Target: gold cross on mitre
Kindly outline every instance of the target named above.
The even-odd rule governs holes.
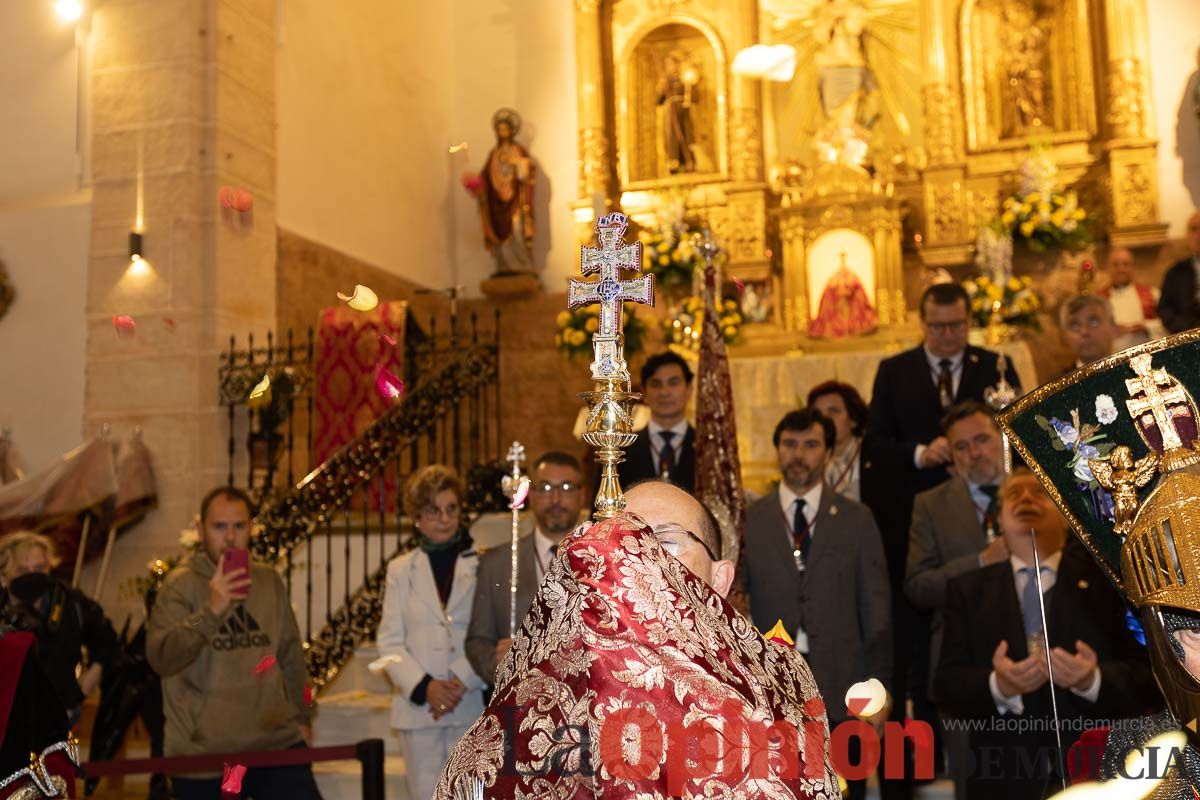
[[[653,304],[653,276],[648,275],[629,280],[621,280],[621,271],[640,271],[642,266],[642,246],[639,241],[627,246],[623,239],[629,219],[622,213],[614,212],[597,219],[596,230],[600,248],[581,245],[581,273],[586,276],[599,272],[600,280],[596,282],[569,279],[568,307],[572,309],[582,305],[600,303],[598,332],[593,336],[594,359],[591,368],[592,380],[630,382],[630,377],[621,344],[621,310],[623,301]]]
[[[1150,448],[1161,451],[1163,471],[1173,471],[1200,461],[1200,454],[1190,448],[1196,438],[1196,409],[1192,398],[1180,383],[1164,369],[1152,367],[1152,354],[1145,353],[1131,358],[1129,364],[1138,377],[1126,379],[1126,387],[1130,397],[1125,403],[1142,437]],[[1185,443],[1175,418],[1190,420],[1191,430]],[[1159,446],[1153,441],[1152,431],[1157,431]]]

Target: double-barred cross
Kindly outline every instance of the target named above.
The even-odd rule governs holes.
[[[1153,369],[1151,362],[1153,357],[1149,354],[1143,354],[1130,359],[1130,366],[1139,377],[1126,379],[1127,390],[1132,397],[1125,402],[1130,413],[1135,418],[1148,410],[1153,416],[1161,437],[1164,451],[1180,448],[1184,445],[1178,434],[1168,406],[1188,402],[1188,393],[1163,369]],[[1140,392],[1142,397],[1135,396]]]
[[[642,264],[642,246],[639,241],[627,246],[623,238],[628,225],[628,218],[617,211],[600,218],[595,225],[600,247],[581,246],[581,271],[584,276],[599,273],[599,281],[594,282],[569,279],[568,308],[600,303],[598,331],[593,338],[595,357],[593,376],[611,376],[624,371],[623,357],[616,345],[620,329],[621,309],[624,301],[653,304],[653,276],[644,276],[629,280],[621,280],[621,271],[640,271]]]

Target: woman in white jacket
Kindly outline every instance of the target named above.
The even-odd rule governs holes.
[[[461,524],[462,483],[453,469],[435,463],[416,472],[405,485],[403,501],[406,513],[414,520],[419,534],[419,547],[393,559],[388,568],[383,614],[377,636],[380,660],[397,692],[393,700],[392,727],[397,730],[412,800],[428,800],[432,796],[442,768],[456,742],[483,711],[482,684],[464,655],[464,640],[470,617],[478,558],[466,529]]]

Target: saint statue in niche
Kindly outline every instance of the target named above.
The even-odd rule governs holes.
[[[868,133],[879,118],[876,99],[878,84],[866,60],[864,37],[868,13],[861,0],[826,0],[825,4],[818,5],[813,12],[813,34],[817,44],[815,60],[818,71],[818,91],[826,123],[817,136],[817,148],[823,160],[861,165],[866,159]]]
[[[528,151],[514,139],[521,127],[521,118],[515,110],[504,108],[493,114],[492,125],[496,138],[496,144],[489,153],[481,174],[476,177],[466,176],[463,183],[478,199],[486,247],[494,256],[496,274],[533,270],[532,245],[535,232],[533,210],[535,167]]]
[[[1004,132],[1005,136],[1019,136],[1039,130],[1046,121],[1046,91],[1047,33],[1034,8],[1024,3],[1006,3],[1001,10],[1004,90],[1007,97]]]
[[[662,110],[662,138],[667,167],[670,174],[689,173],[696,171],[696,160],[693,151],[696,141],[691,111],[692,106],[696,101],[696,94],[700,78],[698,69],[682,50],[675,49],[664,57],[664,72],[657,85],[657,104]]]
[[[841,338],[866,334],[874,330],[877,325],[877,315],[868,298],[861,281],[847,265],[845,252],[840,252],[840,266],[830,277],[822,293],[817,315],[809,324],[808,331],[810,336],[822,338]]]

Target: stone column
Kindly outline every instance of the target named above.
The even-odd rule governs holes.
[[[923,78],[923,109],[928,166],[924,173],[925,244],[921,255],[929,265],[957,264],[967,260],[973,236],[969,229],[964,182],[965,173],[961,89],[957,68],[959,61],[956,45],[956,4],[950,0],[925,0],[920,5]]]
[[[1111,192],[1112,219],[1109,234],[1113,244],[1129,246],[1153,244],[1166,240],[1166,225],[1159,222],[1155,126],[1148,73],[1148,42],[1145,0],[1105,0],[1103,4],[1105,39],[1103,43],[1106,67],[1104,98],[1103,128],[1109,171],[1107,186]]]
[[[119,439],[140,425],[155,462],[160,509],[118,542],[102,600],[112,605],[118,584],[143,571],[147,559],[176,554],[178,531],[191,523],[203,492],[225,482],[227,427],[217,402],[218,355],[233,334],[264,333],[275,321],[275,0],[127,0],[98,4],[93,14],[90,40],[92,108],[93,221],[86,304],[88,324],[84,430],[93,434],[108,422]],[[223,184],[243,188],[255,196],[252,212],[245,214],[219,208],[218,191]],[[113,314],[129,314],[138,322],[133,337],[117,338],[111,320]],[[128,235],[134,229],[142,231],[144,261],[132,264],[128,252]]]
[[[605,126],[603,60],[601,46],[601,17],[600,0],[575,0],[575,26],[579,144],[579,192],[581,197],[589,202],[598,195],[611,199],[611,188],[609,178],[611,167],[609,158],[610,144]]]

